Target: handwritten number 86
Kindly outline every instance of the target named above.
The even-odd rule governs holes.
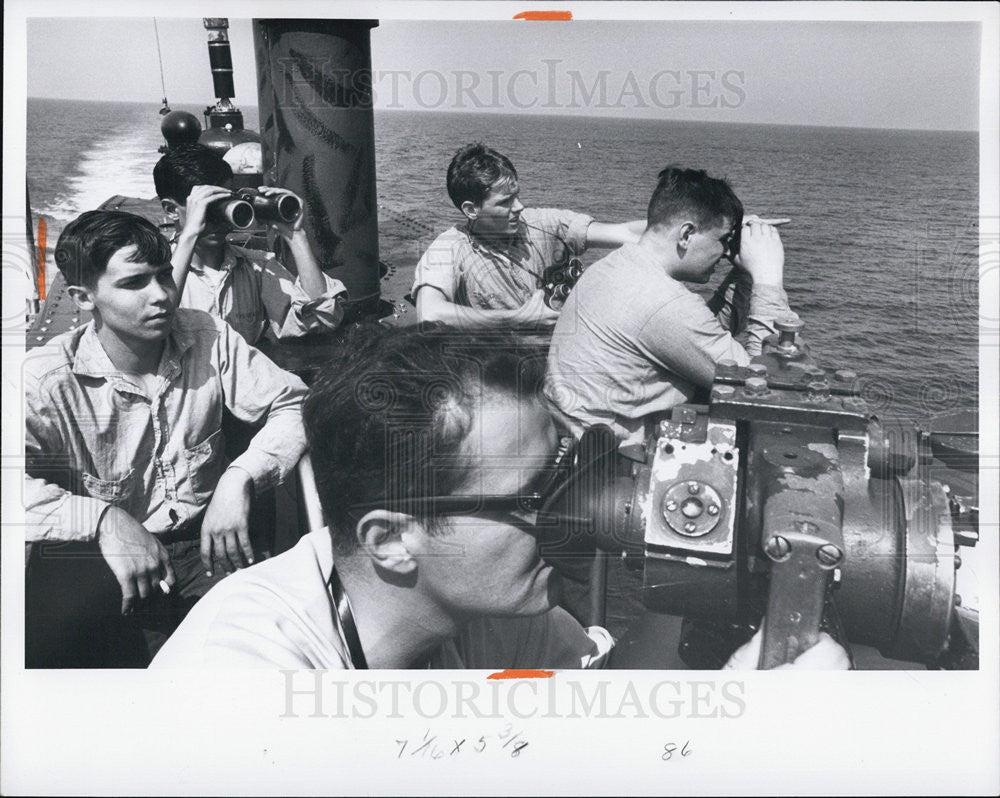
[[[678,748],[677,744],[671,742],[664,744],[664,752],[661,756],[662,761],[670,761]],[[686,741],[681,748],[680,753],[682,757],[689,756],[692,752],[689,748],[690,742]]]

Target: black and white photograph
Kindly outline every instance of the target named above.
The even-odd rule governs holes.
[[[1000,274],[998,7],[984,3],[431,3],[11,3],[5,8],[3,254],[3,605],[0,790],[6,794],[659,794],[995,793],[999,788],[998,569]]]

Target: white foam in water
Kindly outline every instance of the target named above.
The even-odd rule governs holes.
[[[50,287],[57,271],[53,255],[58,234],[67,223],[85,211],[94,209],[115,195],[144,198],[156,196],[151,171],[161,156],[157,148],[163,143],[156,123],[147,128],[143,127],[114,132],[107,137],[93,143],[80,155],[79,174],[67,178],[65,191],[60,192],[52,202],[35,211],[45,217],[49,225],[49,245],[46,252],[46,284]]]
[[[157,151],[162,141],[159,135],[158,127],[154,125],[150,130],[134,130],[124,131],[92,144],[81,156],[79,167],[80,174],[68,178],[66,192],[61,192],[50,206],[40,209],[41,213],[54,220],[67,222],[86,210],[92,210],[114,195],[147,198],[155,196],[151,170],[161,155]]]

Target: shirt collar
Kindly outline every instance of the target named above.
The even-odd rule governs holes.
[[[459,224],[456,228],[467,236],[474,251],[479,251],[483,250],[506,254],[518,251],[526,240],[526,226],[523,220],[519,220],[517,231],[515,235],[507,238],[485,239],[475,234],[470,222],[468,220]]]
[[[125,379],[124,374],[116,368],[105,351],[97,335],[94,322],[90,321],[85,327],[78,344],[72,366],[73,373],[84,376]],[[183,322],[181,310],[175,314],[171,330],[167,337],[159,368],[159,372],[171,377],[180,370],[180,362],[187,350],[191,348],[195,342],[192,334]]]
[[[78,343],[72,367],[74,373],[86,376],[99,376],[106,377],[117,372],[98,339],[94,322],[90,321],[86,325]]]

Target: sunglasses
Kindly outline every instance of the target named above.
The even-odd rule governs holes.
[[[459,494],[417,497],[386,498],[352,505],[348,508],[348,514],[357,521],[367,511],[378,509],[398,511],[409,514],[433,517],[454,516],[473,516],[484,513],[539,513],[533,526],[547,526],[566,521],[582,521],[564,513],[555,514],[543,512],[565,489],[573,473],[578,443],[570,439],[564,439],[554,462],[545,468],[540,476],[540,487],[534,491],[510,495],[488,494]]]

